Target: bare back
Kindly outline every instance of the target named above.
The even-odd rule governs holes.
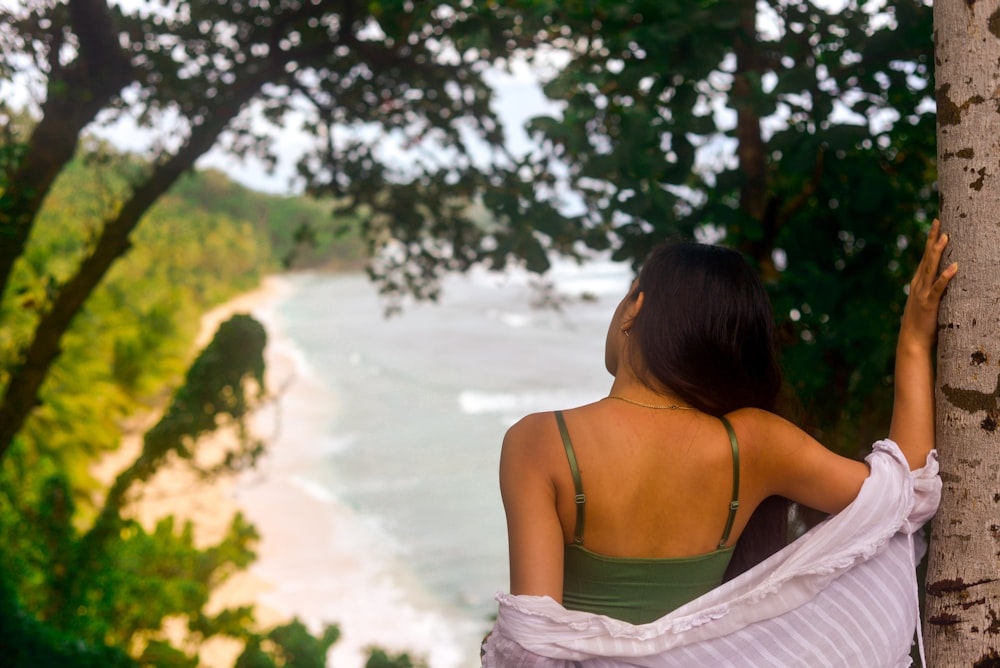
[[[733,481],[733,454],[728,435],[721,421],[698,411],[651,409],[603,401],[564,412],[579,466],[588,504],[584,544],[589,550],[610,556],[655,558],[692,556],[718,549],[729,512]],[[573,481],[565,455],[551,472],[556,492],[556,506],[565,544],[572,542],[576,518]],[[739,513],[727,544],[734,543],[745,524],[748,513]],[[562,447],[557,433],[545,435],[546,450]]]

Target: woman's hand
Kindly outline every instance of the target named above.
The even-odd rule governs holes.
[[[937,335],[939,307],[943,293],[958,270],[958,263],[953,263],[938,274],[941,258],[949,238],[940,232],[940,221],[934,219],[928,236],[923,256],[912,281],[902,317],[896,351],[894,404],[889,437],[900,446],[912,470],[924,466],[927,456],[935,445],[933,370],[931,354]]]
[[[930,351],[936,339],[939,307],[942,296],[947,286],[958,270],[957,262],[951,264],[938,274],[941,257],[948,242],[948,235],[940,232],[940,221],[935,218],[928,235],[923,256],[910,285],[909,293],[902,318],[898,344],[900,348],[914,346],[925,351]]]

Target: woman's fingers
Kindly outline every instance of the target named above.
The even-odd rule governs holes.
[[[943,293],[951,279],[957,271],[957,263],[953,263],[938,275],[941,258],[949,240],[948,235],[940,231],[940,221],[935,219],[928,234],[923,256],[911,286],[911,294],[916,293],[915,297],[924,298],[930,297],[936,301]]]
[[[958,262],[953,262],[941,272],[941,273],[935,280],[932,289],[938,298],[942,295],[950,281],[957,273],[958,269]]]
[[[925,250],[921,263],[919,274],[920,274],[931,283],[935,280],[941,256],[948,242],[948,235],[940,232],[940,221],[935,219],[928,234]]]
[[[911,283],[901,325],[900,336],[901,341],[915,342],[922,346],[932,345],[937,333],[938,312],[942,296],[951,280],[957,272],[957,263],[953,263],[938,273],[942,256],[949,240],[948,235],[941,232],[940,221],[934,220],[929,231],[923,255]]]

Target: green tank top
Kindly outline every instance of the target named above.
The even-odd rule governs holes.
[[[726,428],[732,448],[734,473],[729,515],[718,548],[710,553],[682,558],[637,558],[615,557],[598,554],[583,546],[586,501],[576,457],[562,413],[557,411],[555,415],[566,452],[575,487],[576,519],[573,543],[564,548],[563,606],[568,609],[600,614],[635,624],[651,622],[720,585],[733,553],[733,547],[726,547],[738,507],[739,485],[739,454],[737,440],[732,426],[724,417],[720,418]]]

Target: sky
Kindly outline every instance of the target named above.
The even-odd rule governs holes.
[[[493,107],[505,130],[507,149],[517,155],[522,155],[531,150],[534,145],[522,127],[528,119],[543,113],[558,114],[558,106],[545,98],[537,77],[525,61],[516,61],[509,72],[492,69],[487,74],[486,79],[495,92]],[[310,140],[293,129],[289,129],[278,138],[278,143],[283,149],[279,165],[273,174],[268,174],[263,165],[251,159],[239,162],[223,151],[214,149],[205,154],[197,163],[199,168],[215,168],[226,173],[232,178],[249,187],[266,192],[284,194],[289,192],[288,182],[293,172],[295,160]]]
[[[507,149],[518,156],[532,149],[532,144],[523,127],[526,120],[541,113],[559,114],[558,107],[543,96],[536,71],[523,60],[513,59],[507,72],[491,68],[484,77],[495,91],[493,107],[505,130]],[[288,194],[295,191],[290,185],[296,160],[311,140],[296,128],[294,116],[287,125],[275,134],[273,128],[268,128],[280,150],[278,165],[272,174],[262,163],[251,158],[239,159],[218,148],[213,148],[198,160],[197,167],[219,169],[234,179],[254,189],[277,194]],[[109,126],[96,123],[89,128],[91,132],[122,150],[140,152],[148,149],[152,141],[170,136],[169,128],[160,127],[153,132],[139,128],[126,119]],[[45,94],[42,77],[31,75],[30,61],[21,64],[30,73],[0,80],[0,100],[14,108],[36,107]],[[20,0],[0,0],[0,11],[13,11],[22,6]],[[391,158],[406,159],[401,150],[394,152],[391,140],[381,144]],[[140,5],[145,0],[111,0],[126,7]],[[164,124],[170,126],[168,117]],[[123,97],[128,99],[128,90]]]

